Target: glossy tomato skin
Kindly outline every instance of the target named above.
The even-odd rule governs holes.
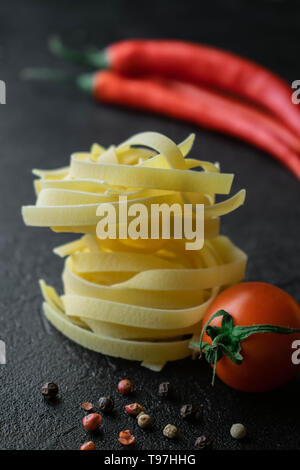
[[[223,382],[235,389],[247,392],[260,392],[270,390],[278,387],[289,381],[300,369],[300,365],[292,364],[292,355],[294,351],[292,344],[295,339],[300,339],[300,333],[286,335],[269,333],[267,334],[253,334],[241,343],[243,360],[242,365],[236,365],[229,358],[224,357],[217,363],[216,374]],[[300,306],[287,292],[269,284],[257,282],[240,283],[222,292],[210,305],[203,320],[203,326],[217,310],[223,309],[232,315],[235,325],[246,326],[257,324],[265,324],[281,326],[289,328],[300,328]],[[221,318],[212,319],[211,325],[221,326]],[[202,340],[211,344],[211,338],[204,333]]]

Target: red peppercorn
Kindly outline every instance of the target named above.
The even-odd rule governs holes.
[[[140,412],[145,411],[143,407],[137,403],[133,403],[125,406],[125,409],[128,414],[135,416],[137,416]]]
[[[92,413],[85,416],[82,421],[84,427],[89,431],[95,431],[99,426],[102,422],[102,417],[100,414],[96,413]]]
[[[89,441],[85,443],[80,447],[80,450],[96,450],[96,446],[95,445],[92,441]]]
[[[93,404],[89,402],[84,402],[82,405],[82,407],[85,411],[90,412],[93,410]]]
[[[124,430],[126,431],[121,431],[119,434],[119,441],[121,444],[126,446],[129,445],[133,444],[134,440],[135,442],[135,437],[131,435],[130,431],[128,430]]]
[[[127,379],[122,379],[118,384],[118,390],[121,394],[125,395],[126,394],[132,393],[134,389],[133,386],[133,384]]]

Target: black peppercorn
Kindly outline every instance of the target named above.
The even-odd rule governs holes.
[[[98,402],[100,411],[101,411],[104,413],[109,413],[113,410],[114,406],[114,401],[111,395],[107,397],[101,397]]]
[[[42,387],[42,395],[48,400],[54,399],[57,395],[59,390],[57,384],[56,384],[52,382],[46,382]]]
[[[207,448],[211,446],[211,441],[206,436],[202,435],[203,436],[198,437],[195,442],[194,447],[198,450],[202,450]]]
[[[190,419],[195,417],[197,410],[198,409],[191,404],[186,404],[181,407],[180,412],[181,417],[186,419]]]
[[[171,387],[169,382],[163,382],[159,384],[158,395],[162,397],[168,397],[170,394]]]

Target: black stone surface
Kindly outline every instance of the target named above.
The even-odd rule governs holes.
[[[61,63],[46,52],[46,40],[51,33],[58,32],[70,43],[81,45],[85,43],[104,46],[118,39],[130,37],[174,37],[188,39],[223,47],[260,62],[290,81],[300,78],[299,51],[299,2],[250,0],[172,1],[154,0],[150,2],[130,1],[19,1],[11,0],[0,5],[0,78],[7,83],[7,105],[0,105],[1,276],[0,337],[7,345],[7,365],[0,366],[0,449],[76,449],[89,437],[81,425],[83,401],[97,402],[99,397],[110,392],[114,395],[117,411],[112,417],[104,419],[102,430],[94,439],[98,447],[104,449],[120,449],[117,439],[120,430],[129,428],[136,437],[136,449],[192,449],[195,438],[203,433],[213,438],[213,449],[290,449],[299,447],[299,378],[271,393],[250,395],[233,391],[217,380],[213,389],[210,384],[211,374],[207,364],[189,359],[170,364],[159,374],[140,367],[137,363],[106,357],[86,350],[69,341],[48,324],[41,315],[41,297],[37,281],[42,277],[60,289],[61,260],[52,254],[52,248],[71,237],[67,235],[55,235],[50,230],[24,227],[20,215],[20,206],[34,201],[31,168],[53,168],[67,164],[70,152],[87,149],[94,140],[106,145],[120,142],[128,136],[143,130],[158,130],[179,141],[194,131],[197,136],[193,155],[213,161],[220,160],[223,171],[236,173],[233,190],[244,187],[248,190],[245,207],[222,219],[222,231],[250,255],[246,279],[271,282],[285,289],[299,300],[299,184],[292,175],[267,155],[241,142],[178,122],[138,112],[98,105],[72,87],[25,83],[19,80],[20,70],[26,66],[53,66],[76,72],[82,69]],[[117,380],[130,377],[136,388],[135,400],[143,404],[154,418],[153,431],[143,431],[137,428],[136,421],[124,413],[123,406],[129,401],[116,392]],[[185,402],[199,404],[204,416],[198,423],[190,424],[180,419],[179,408]],[[44,381],[56,381],[60,387],[60,400],[54,405],[46,404],[39,391]],[[242,422],[248,427],[248,437],[242,442],[233,441],[228,433],[233,422]],[[157,397],[158,382],[169,379],[175,391],[173,400],[162,400]],[[179,427],[179,440],[169,441],[162,437],[162,429],[169,422]]]

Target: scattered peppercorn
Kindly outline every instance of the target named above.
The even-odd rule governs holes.
[[[96,413],[92,413],[85,416],[82,421],[84,427],[89,431],[95,431],[99,426],[102,422],[102,417],[100,414]]]
[[[107,397],[101,397],[98,402],[100,411],[101,411],[104,413],[109,413],[113,410],[114,406],[114,401],[111,395]]]
[[[235,439],[243,439],[246,435],[246,427],[242,424],[238,423],[232,425],[230,431],[231,436]]]
[[[130,431],[128,430],[124,430],[126,431],[121,431],[119,434],[119,441],[122,445],[127,446],[133,444],[135,440],[135,437],[131,435]]]
[[[211,446],[211,441],[205,435],[201,435],[203,436],[198,437],[195,442],[194,447],[198,450],[202,450],[207,448]]]
[[[181,407],[180,412],[181,417],[185,419],[192,419],[190,418],[196,417],[195,416],[197,412],[197,408],[195,407],[191,404],[186,404]]]
[[[134,389],[133,386],[133,384],[127,379],[122,379],[118,384],[118,389],[120,393],[124,395],[127,394],[132,393]]]
[[[93,410],[93,404],[89,402],[84,402],[82,405],[82,407],[85,411],[90,412]]]
[[[136,416],[145,410],[144,409],[141,405],[140,405],[137,403],[133,403],[125,406],[125,409],[127,413],[131,415]]]
[[[96,450],[96,446],[95,445],[92,441],[89,441],[85,443],[80,447],[80,450]]]
[[[43,395],[45,399],[49,400],[54,399],[57,395],[59,390],[57,384],[56,384],[52,382],[46,382],[42,387],[42,395]]]
[[[142,412],[140,412],[137,418],[138,426],[144,429],[145,428],[149,427],[149,424],[150,426],[152,420],[150,416],[149,415]]]
[[[159,384],[158,395],[162,397],[168,397],[170,394],[171,389],[170,382],[163,382]]]
[[[177,434],[177,430],[176,426],[169,424],[168,425],[167,424],[163,430],[163,434],[164,436],[170,438],[168,439],[173,439],[175,438]]]

